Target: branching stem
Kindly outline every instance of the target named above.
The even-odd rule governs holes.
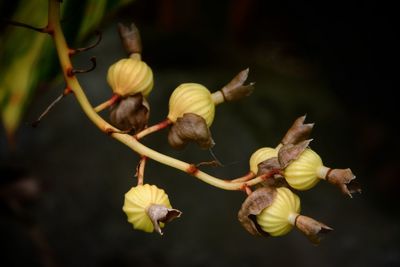
[[[272,175],[266,174],[262,175],[247,181],[240,181],[234,182],[217,178],[199,170],[193,165],[160,153],[142,144],[137,140],[160,127],[145,129],[143,134],[139,133],[136,138],[132,136],[123,133],[119,130],[100,117],[87,98],[75,75],[71,75],[72,64],[70,58],[70,50],[65,39],[60,23],[60,2],[57,0],[49,0],[49,12],[47,29],[51,29],[53,33],[52,35],[56,48],[63,74],[67,87],[71,89],[84,112],[91,121],[101,130],[106,133],[110,133],[112,137],[126,145],[140,155],[147,157],[166,165],[191,174],[204,182],[216,187],[227,190],[245,190],[245,188],[255,185],[269,178]]]

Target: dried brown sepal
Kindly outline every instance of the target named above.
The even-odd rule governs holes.
[[[258,164],[258,169],[257,176],[260,176],[266,174],[270,174],[272,173],[271,179],[265,179],[267,180],[261,183],[264,186],[276,186],[274,187],[286,186],[287,184],[284,178],[280,173],[281,169],[280,164],[277,157],[273,157]]]
[[[128,54],[139,53],[139,55],[142,51],[142,47],[140,34],[138,29],[134,23],[131,23],[130,26],[126,26],[120,23],[118,25],[118,30],[121,40],[122,44],[124,48],[127,52]]]
[[[318,245],[322,239],[322,235],[326,234],[334,230],[330,227],[324,224],[309,217],[301,215],[299,215],[296,219],[295,225],[313,244]]]
[[[206,122],[203,117],[200,116],[193,113],[185,113],[182,117],[178,118],[171,128],[168,135],[168,141],[171,146],[176,149],[181,149],[185,147],[188,142],[194,142],[198,144],[202,149],[207,149],[211,148],[214,144],[209,130]]]
[[[255,219],[256,216],[261,213],[262,210],[270,206],[273,202],[276,196],[277,192],[273,187],[261,187],[252,192],[246,199],[243,203],[241,208],[238,213],[238,220],[247,231],[251,234],[257,236],[269,236],[269,234],[265,232],[260,228]]]
[[[163,223],[167,223],[181,216],[182,212],[176,209],[172,209],[168,208],[163,205],[155,204],[154,204],[147,208],[146,212],[150,219],[153,225],[155,230],[161,235],[163,235],[163,233],[160,226],[160,222]]]
[[[306,115],[305,115],[296,119],[291,127],[287,132],[281,142],[283,145],[290,144],[296,144],[307,139],[309,137],[312,130],[314,126],[314,123],[304,124],[305,118],[306,120]]]
[[[149,117],[149,111],[150,109],[147,100],[143,97],[141,93],[140,93],[124,98],[120,101],[111,107],[110,119],[112,124],[119,129],[123,131],[128,131],[134,134],[144,129],[147,125]]]
[[[249,67],[248,69],[243,70],[238,74],[226,85],[221,89],[221,91],[224,97],[225,101],[235,101],[247,96],[248,96],[253,92],[254,88],[254,83],[251,83],[247,85],[243,85],[247,79],[249,71]]]
[[[328,172],[326,179],[329,183],[333,184],[339,187],[339,188],[343,193],[348,195],[348,196],[352,197],[352,193],[361,193],[361,187],[359,183],[355,181],[356,176],[352,173],[351,169],[347,168],[348,169],[333,169]]]
[[[286,168],[290,163],[298,158],[301,154],[309,145],[312,140],[313,139],[308,139],[310,140],[305,140],[297,144],[289,144],[283,145],[280,149],[278,153],[278,158],[280,165],[282,169]]]

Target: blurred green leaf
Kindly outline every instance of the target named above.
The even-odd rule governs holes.
[[[25,109],[29,104],[34,92],[41,82],[49,82],[62,73],[57,67],[58,63],[51,39],[48,35],[40,33],[24,28],[9,26],[1,33],[0,52],[0,112],[3,125],[8,138],[12,139],[23,117]],[[133,2],[133,0],[84,0],[80,1],[64,1],[62,6],[63,20],[63,25],[68,42],[72,45],[82,40],[93,32],[110,12],[114,12],[122,6]],[[13,16],[8,19],[28,24],[37,27],[44,27],[47,22],[47,10],[48,0],[39,0],[31,1],[26,0],[17,2]]]

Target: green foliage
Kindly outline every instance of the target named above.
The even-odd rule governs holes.
[[[13,137],[19,125],[35,91],[42,82],[49,83],[59,75],[57,58],[51,40],[47,34],[39,33],[25,28],[10,26],[1,31],[0,54],[0,113],[4,129],[9,139]],[[131,3],[133,0],[83,0],[81,1],[64,1],[62,12],[68,40],[70,44],[74,45],[80,42],[98,27],[107,14],[116,10],[122,6]],[[47,0],[25,1],[15,4],[13,15],[5,18],[6,14],[2,14],[3,18],[28,24],[37,27],[45,27],[47,23]]]

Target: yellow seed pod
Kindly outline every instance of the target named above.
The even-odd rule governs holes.
[[[250,170],[255,174],[259,173],[258,172],[258,164],[264,161],[274,157],[277,157],[278,152],[276,149],[268,147],[263,147],[254,152],[250,158],[249,162],[250,166]]]
[[[182,117],[186,113],[193,113],[200,116],[205,119],[207,126],[210,127],[213,121],[215,112],[215,105],[210,92],[207,88],[200,84],[194,83],[184,83],[177,87],[173,92],[170,98],[169,103],[169,112],[168,117],[172,122],[176,122],[177,118]]]
[[[258,223],[262,230],[268,233],[272,236],[279,236],[284,235],[292,229],[295,224],[296,218],[300,211],[300,201],[298,196],[291,192],[288,188],[282,187],[276,189],[277,193],[275,198],[270,206],[264,209],[256,218]]]
[[[323,162],[317,153],[307,147],[298,158],[287,166],[284,171],[284,176],[289,185],[294,188],[298,190],[306,190],[311,188],[317,184],[320,179],[324,179],[329,169],[329,168],[323,166]]]
[[[134,229],[141,230],[147,232],[154,232],[154,226],[152,222],[147,214],[147,209],[152,205],[163,205],[167,208],[172,208],[167,195],[164,190],[158,188],[154,185],[145,184],[143,185],[139,185],[130,189],[125,195],[125,199],[124,203],[123,210],[126,214],[130,223],[133,224]],[[160,225],[162,227],[165,225],[161,222]]]
[[[110,66],[108,70],[107,81],[111,87],[114,93],[123,96],[134,95],[141,92],[143,96],[147,96],[153,88],[153,74],[151,68],[144,62],[140,60],[140,56],[135,54],[137,56],[133,56],[130,58],[122,59]]]

